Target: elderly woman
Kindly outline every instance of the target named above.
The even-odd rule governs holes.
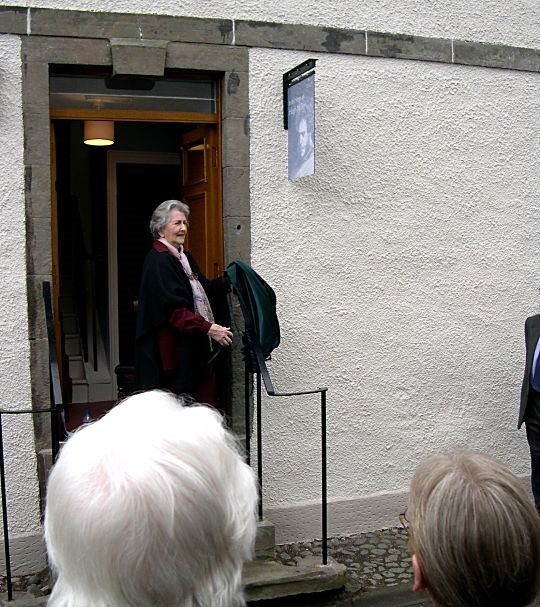
[[[210,281],[202,274],[193,257],[183,247],[188,229],[189,206],[177,200],[167,200],[159,205],[152,214],[150,230],[154,240],[152,248],[147,254],[142,271],[138,305],[135,353],[136,387],[141,390],[166,388],[178,394],[189,394],[198,401],[216,405],[217,398],[212,367],[208,363],[215,344],[226,347],[232,343],[233,334],[228,327],[215,323],[210,299],[217,297],[223,298],[228,289],[228,283],[221,277]]]
[[[540,582],[540,521],[532,501],[518,478],[500,463],[480,453],[462,452],[449,455],[436,455],[425,460],[417,469],[411,482],[409,506],[406,515],[409,525],[409,548],[412,555],[415,591],[427,589],[437,607],[518,607],[528,605],[537,594]]]

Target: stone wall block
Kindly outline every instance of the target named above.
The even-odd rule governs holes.
[[[24,160],[26,165],[35,165],[33,164],[44,165],[49,164],[50,160],[50,137],[49,132],[50,124],[50,120],[48,112],[44,113],[25,113],[24,118],[25,156]]]
[[[385,33],[369,31],[367,35],[367,55],[372,56],[403,59],[437,61],[450,63],[452,59],[452,48],[450,40],[407,35]]]
[[[166,68],[191,69],[221,71],[225,72],[231,70],[244,71],[248,71],[248,50],[244,48],[239,47],[205,44],[196,45],[177,42],[170,42],[167,49]]]
[[[27,30],[27,9],[20,7],[8,7],[0,7],[0,33],[22,34],[26,34]]]
[[[155,40],[151,41],[111,39],[111,48],[113,64],[113,73],[116,75],[164,76],[165,62],[167,42]]]
[[[231,404],[232,414],[232,430],[241,437],[245,431],[245,370],[242,351],[242,332],[244,329],[244,321],[237,298],[233,296],[231,300],[232,302],[231,311],[233,319],[231,324],[234,335],[232,349],[232,400]],[[251,398],[251,410],[253,409],[252,400]]]
[[[41,165],[36,164],[25,167],[25,195],[27,207],[27,216],[37,218],[46,218],[50,225],[51,209],[51,193],[50,170],[50,164],[45,164]]]
[[[249,144],[248,119],[234,118],[228,118],[223,120],[222,127],[222,138],[224,143],[223,156],[223,167],[245,167],[249,166]]]
[[[42,338],[30,340],[30,353],[31,367],[32,389],[32,408],[47,408],[50,404],[49,373],[49,359],[48,338]],[[38,442],[38,450],[46,446],[50,446],[50,418],[48,414],[43,413],[34,415],[34,425]]]
[[[256,47],[260,47],[335,53],[365,54],[365,31],[306,25],[251,21],[237,21],[236,26],[236,33],[235,40],[236,44]]]
[[[31,340],[47,339],[47,331],[42,286],[43,281],[47,280],[52,283],[52,279],[50,275],[29,275],[28,280],[28,305],[29,335]]]
[[[50,219],[44,218],[28,218],[27,223],[27,245],[28,257],[27,265],[29,274],[50,274],[52,270],[51,247],[51,230]]]
[[[540,71],[540,49],[513,47],[501,45],[470,42],[456,40],[454,43],[454,63],[468,65],[475,65],[493,68],[502,68],[536,72]]]
[[[224,217],[239,216],[250,217],[249,185],[249,167],[227,167],[223,169],[223,209]]]
[[[49,67],[48,63],[31,61],[23,63],[23,107],[25,112],[38,113],[49,112]]]
[[[225,264],[226,267],[232,260],[240,259],[249,262],[250,258],[251,244],[251,227],[249,217],[229,217],[224,219]]]
[[[108,40],[76,38],[46,37],[35,36],[23,39],[23,60],[27,62],[43,62],[44,58],[51,64],[100,65],[109,65],[111,61],[110,45]]]
[[[223,82],[222,109],[222,114],[223,118],[243,118],[249,114],[249,76],[248,72],[241,72],[233,70],[225,73]]]

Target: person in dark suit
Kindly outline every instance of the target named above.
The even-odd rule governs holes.
[[[540,315],[535,315],[527,318],[525,325],[526,361],[521,395],[521,399],[518,423],[518,429],[525,422],[527,438],[529,444],[531,459],[531,486],[537,510],[540,514]]]

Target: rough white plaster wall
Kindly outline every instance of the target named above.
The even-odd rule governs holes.
[[[427,2],[423,0],[408,0],[397,3],[391,0],[343,0],[339,2],[324,0],[312,4],[297,0],[275,0],[270,3],[262,3],[258,0],[223,0],[219,2],[196,0],[143,0],[136,2],[132,0],[24,0],[16,3],[21,6],[56,8],[80,10],[178,15],[300,23],[358,29],[366,29],[429,36],[455,38],[536,47],[540,44],[540,12],[537,0],[517,0],[511,3],[494,0],[439,0]]]
[[[329,467],[329,496],[332,500],[379,499],[382,492],[405,492],[415,465],[429,453],[464,448],[483,450],[505,461],[516,473],[527,474],[529,463],[525,434],[515,430],[524,357],[523,323],[526,316],[539,310],[540,267],[538,260],[540,161],[540,74],[402,61],[320,55],[316,75],[316,175],[293,182],[287,181],[287,133],[282,128],[281,74],[306,58],[304,53],[252,49],[250,65],[252,264],[276,289],[283,340],[269,365],[280,390],[328,385]],[[265,500],[269,508],[303,506],[319,497],[318,402],[313,396],[293,399],[264,399]]]
[[[0,409],[25,409],[31,406],[29,339],[28,334],[25,245],[25,218],[22,109],[21,104],[21,56],[20,41],[18,37],[0,36],[0,150],[0,229],[2,248],[0,259],[0,366]],[[27,415],[4,416],[4,441],[8,495],[9,528],[11,534],[29,534],[40,530],[37,471],[31,416]]]

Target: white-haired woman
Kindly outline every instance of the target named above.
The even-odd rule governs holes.
[[[101,419],[73,434],[63,448],[48,480],[44,531],[49,558],[56,580],[48,605],[52,607],[244,607],[241,578],[243,563],[252,556],[256,531],[257,487],[254,473],[243,461],[233,435],[225,428],[222,417],[213,408],[195,405],[185,408],[182,401],[162,391],[151,391],[129,397]]]
[[[409,549],[412,555],[415,591],[427,589],[437,607],[521,607],[529,604],[537,594],[540,583],[540,521],[533,503],[519,479],[501,463],[480,453],[461,452],[447,455],[435,455],[424,461],[417,469],[411,482],[409,504],[406,514],[409,525]]]
[[[194,259],[183,247],[188,228],[189,206],[178,200],[163,201],[154,211],[150,223],[150,230],[154,240],[152,248],[146,256],[141,276],[138,305],[135,353],[136,387],[141,390],[166,388],[178,394],[188,394],[198,401],[218,405],[213,369],[208,363],[213,343],[226,347],[231,345],[233,335],[229,327],[216,323],[210,300],[224,296],[228,289],[228,283],[222,278],[209,280],[203,275]]]

